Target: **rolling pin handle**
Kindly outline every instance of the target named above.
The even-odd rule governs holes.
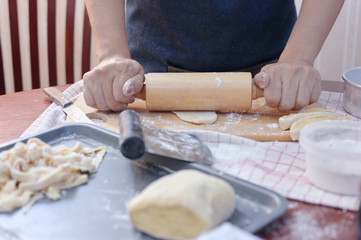
[[[255,85],[254,80],[253,78],[252,81],[252,100],[258,99],[259,98],[264,97],[264,90]]]
[[[119,138],[119,145],[121,153],[127,158],[133,160],[138,159],[144,155],[145,151],[145,146],[143,132],[141,123],[138,114],[133,110],[123,110],[119,115],[118,119],[120,135]]]
[[[139,99],[146,100],[146,86],[144,83],[143,87],[140,92],[136,93],[134,96]]]

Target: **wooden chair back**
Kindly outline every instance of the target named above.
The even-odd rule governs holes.
[[[91,32],[91,29],[85,5],[83,0],[0,0],[0,94],[3,94],[32,89],[72,83],[82,79],[83,74],[93,67],[96,63],[95,49]]]

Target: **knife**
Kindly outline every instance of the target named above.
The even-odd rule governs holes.
[[[168,130],[158,128],[144,125],[141,124],[138,114],[133,110],[126,109],[119,114],[119,145],[122,155],[129,159],[134,160],[141,159],[146,161],[164,166],[168,166],[168,164],[176,164],[179,162],[198,162],[207,165],[211,165],[213,160],[212,154],[209,148],[196,137],[185,133],[168,131]]]
[[[75,122],[80,123],[87,123],[94,124],[86,115],[83,111],[79,108],[68,98],[60,91],[54,87],[47,87],[49,88],[44,88],[43,91],[50,99],[52,101],[56,103],[62,107],[65,114],[69,117]]]

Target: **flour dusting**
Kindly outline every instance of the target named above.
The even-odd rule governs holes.
[[[277,123],[273,123],[271,124],[267,124],[267,127],[270,128],[279,128],[279,125]]]
[[[219,88],[222,83],[222,80],[218,77],[216,77],[215,80],[216,84],[217,82],[216,88]]]
[[[352,214],[347,214],[346,212],[347,217],[345,219],[341,220],[336,219],[332,220],[326,220],[328,213],[328,208],[322,208],[322,210],[299,211],[293,211],[293,209],[298,207],[299,203],[293,203],[289,208],[291,217],[287,218],[287,220],[283,222],[276,222],[266,228],[264,232],[268,238],[272,238],[281,240],[290,239],[312,240],[317,239],[341,239],[341,236],[338,234],[343,232],[342,229],[348,229],[350,225],[352,225],[355,220]],[[282,236],[282,229],[289,229],[288,234]],[[326,221],[329,221],[326,226],[325,223]]]

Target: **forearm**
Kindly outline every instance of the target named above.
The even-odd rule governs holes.
[[[95,40],[98,63],[108,58],[130,58],[129,50],[126,33],[125,18],[125,0],[108,0],[104,1],[94,0],[85,0],[86,5],[88,12]]]
[[[280,62],[285,61],[292,61],[303,62],[309,65],[313,65],[314,61],[317,56],[341,9],[344,2],[344,0],[303,0],[299,16],[296,22],[285,48],[280,57]]]

